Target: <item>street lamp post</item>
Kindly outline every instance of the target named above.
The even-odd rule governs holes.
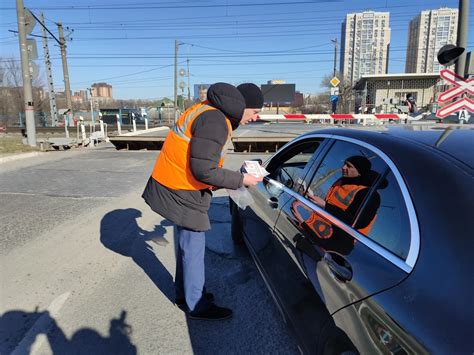
[[[388,109],[389,95],[390,85],[390,81],[387,81],[387,94],[385,106],[386,106],[385,109],[386,112],[384,113],[388,113]]]
[[[93,108],[93,99],[92,88],[88,88],[88,89],[90,93],[90,105],[91,115],[91,119],[92,123],[94,126],[95,128],[95,120]]]

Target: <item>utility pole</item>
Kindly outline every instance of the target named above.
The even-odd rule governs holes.
[[[175,50],[174,67],[175,71],[174,76],[174,120],[176,123],[177,119],[177,113],[178,107],[177,102],[177,98],[178,78],[178,55],[179,41],[175,39]]]
[[[44,25],[44,15],[45,14],[41,13],[41,17],[43,42],[44,55],[47,80],[48,86],[50,107],[51,117],[51,123],[53,127],[57,125],[58,121],[58,116],[57,112],[56,99],[54,89],[52,73],[51,68],[51,64],[49,51],[46,31]]]
[[[190,103],[190,80],[189,63],[189,54],[188,52],[187,65],[187,75],[188,83],[187,87],[188,95],[188,103]]]
[[[67,61],[66,50],[66,42],[64,36],[62,24],[61,21],[57,23],[58,28],[60,44],[61,53],[63,69],[64,82],[67,107],[69,111],[68,116],[72,119],[73,115],[72,109],[72,105],[70,85],[69,78]],[[68,123],[72,123],[70,122],[73,120],[68,120]]]
[[[334,62],[333,73],[333,77],[336,77],[337,58],[338,40],[338,39],[336,38],[333,40],[331,40],[334,44],[335,45],[334,50]]]
[[[17,13],[18,27],[19,43],[21,60],[23,85],[24,99],[25,119],[26,123],[27,141],[29,145],[35,147],[36,145],[36,134],[34,114],[34,108],[31,77],[29,67],[29,60],[26,39],[25,17],[23,0],[16,0]]]
[[[95,120],[93,106],[93,93],[92,88],[88,88],[87,90],[89,91],[90,95],[90,102],[91,116],[91,120],[95,127]]]
[[[458,26],[457,35],[457,46],[467,49],[468,37],[469,0],[459,0]],[[455,71],[459,76],[464,77],[465,68],[466,60],[466,52],[464,52],[457,60],[455,67]]]

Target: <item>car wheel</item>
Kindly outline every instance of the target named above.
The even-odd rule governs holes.
[[[233,242],[238,245],[242,245],[244,244],[242,223],[239,216],[238,207],[233,201],[230,201],[231,219],[231,234]]]

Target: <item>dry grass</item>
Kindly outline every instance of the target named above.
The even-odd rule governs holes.
[[[39,151],[39,149],[35,147],[32,147],[28,145],[23,145],[21,136],[0,136],[0,155],[20,153],[26,152]]]

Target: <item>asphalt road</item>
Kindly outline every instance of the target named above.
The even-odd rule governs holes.
[[[233,319],[219,322],[190,321],[174,304],[173,278],[175,265],[174,252],[174,226],[150,210],[140,197],[158,152],[136,151],[116,151],[108,145],[99,148],[50,153],[20,161],[0,164],[0,256],[1,260],[0,319],[0,354],[68,354],[73,353],[96,354],[218,354],[270,353],[295,354],[299,351],[254,265],[245,249],[235,249],[230,241],[230,218],[226,193],[222,191],[216,192],[211,209],[212,231],[207,233],[206,282],[208,290],[215,293],[217,304],[231,307],[235,311]],[[236,169],[251,156],[229,154],[225,166]]]

